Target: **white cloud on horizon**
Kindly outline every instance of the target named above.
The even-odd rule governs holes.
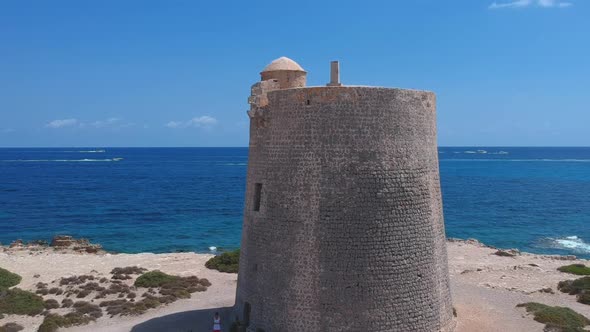
[[[121,121],[121,119],[113,117],[106,120],[100,120],[90,123],[90,125],[96,128],[101,128],[115,124]]]
[[[574,5],[570,2],[555,0],[518,0],[510,2],[494,2],[487,8],[492,9],[517,8],[522,8],[534,6],[538,7],[549,8],[565,8]]]
[[[548,8],[552,7],[563,8],[571,6],[573,4],[570,2],[565,2],[554,0],[538,0],[537,4],[542,7]]]
[[[78,120],[73,118],[69,118],[71,119],[59,119],[51,121],[45,125],[47,126],[45,127],[52,128],[59,128],[75,126],[78,124]]]
[[[218,120],[208,115],[204,115],[206,116],[195,117],[187,121],[170,121],[164,125],[169,128],[186,128],[190,127],[199,128],[204,128],[213,126],[217,124]]]
[[[91,127],[99,129],[103,128],[118,129],[130,127],[135,125],[134,123],[130,123],[124,122],[119,118],[113,117],[105,120],[98,120],[90,122],[83,122],[78,120],[74,118],[66,119],[59,119],[48,122],[45,127],[54,129],[70,127],[82,128]]]

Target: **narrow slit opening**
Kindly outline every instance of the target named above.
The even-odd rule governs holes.
[[[259,211],[260,209],[261,200],[262,184],[260,183],[256,183],[255,186],[254,198],[253,205],[253,210],[255,211]]]

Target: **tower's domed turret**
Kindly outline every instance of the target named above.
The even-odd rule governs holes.
[[[281,57],[277,59],[276,59],[264,68],[262,72],[280,71],[300,71],[305,72],[303,68],[297,63],[291,59],[286,57]]]
[[[272,80],[278,80],[281,89],[305,87],[306,83],[306,71],[298,64],[294,61],[286,57],[280,57],[265,67],[261,73],[261,81]]]

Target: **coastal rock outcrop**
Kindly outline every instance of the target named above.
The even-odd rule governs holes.
[[[34,252],[43,252],[48,250],[70,252],[97,254],[106,253],[100,244],[93,244],[87,239],[81,238],[80,240],[67,235],[59,235],[54,237],[50,243],[44,240],[36,240],[25,243],[23,240],[19,239],[14,241],[8,246],[0,246],[0,251],[9,252],[25,251]]]
[[[20,248],[24,247],[24,244],[22,240],[20,239],[18,239],[14,241],[10,244],[10,246],[8,247],[13,248]]]
[[[97,253],[103,250],[101,244],[93,244],[87,239],[82,238],[80,239],[76,239],[71,236],[65,235],[58,235],[53,238],[51,242],[50,246],[56,249],[68,249],[79,252],[93,253]]]
[[[494,253],[495,255],[505,257],[514,257],[520,255],[520,251],[516,249],[503,250],[501,249]]]

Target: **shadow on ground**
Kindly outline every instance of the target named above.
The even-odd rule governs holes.
[[[135,326],[131,330],[131,332],[209,332],[213,331],[213,319],[215,312],[219,312],[221,318],[222,332],[228,332],[232,319],[232,307],[225,307],[223,308],[217,308],[189,311],[172,314],[151,319]]]

